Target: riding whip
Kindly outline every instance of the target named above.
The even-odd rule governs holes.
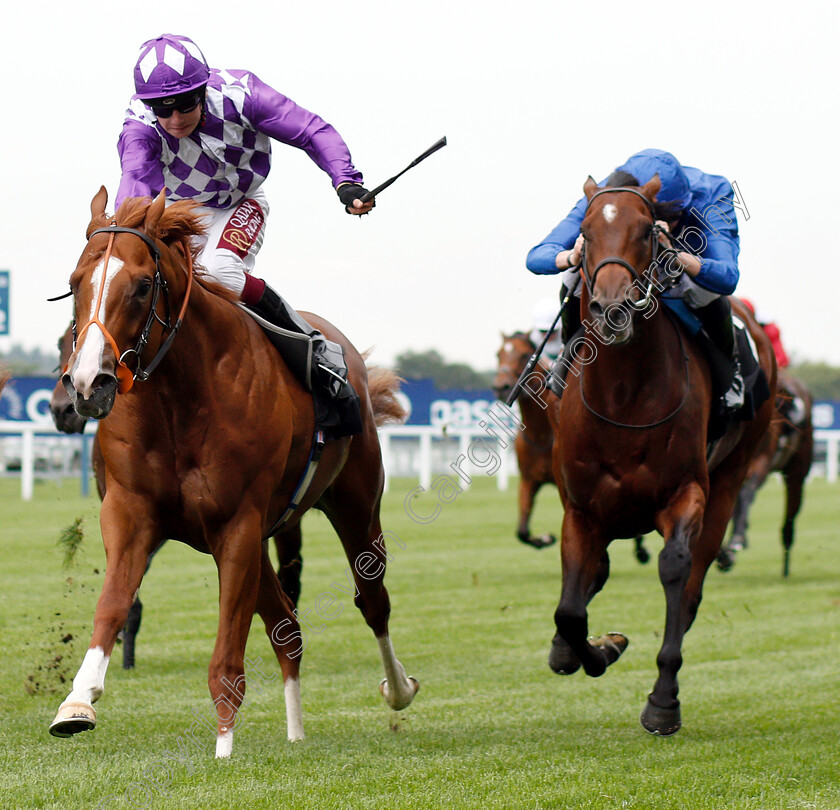
[[[376,195],[395,182],[398,178],[432,154],[447,144],[446,136],[444,136],[433,145],[414,160],[404,169],[400,172],[372,190],[367,192],[360,198],[361,202],[365,203],[373,199]]]

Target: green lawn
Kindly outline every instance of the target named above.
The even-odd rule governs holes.
[[[112,795],[111,807],[208,808],[688,808],[840,808],[840,531],[837,520],[839,487],[817,480],[808,485],[789,581],[782,581],[779,538],[783,488],[772,479],[759,495],[752,521],[751,546],[728,574],[710,570],[698,619],[686,639],[680,683],[684,728],[666,740],[645,734],[637,719],[656,676],[655,661],[664,620],[664,599],[654,563],[639,566],[627,540],[612,544],[612,578],[590,608],[591,632],[624,631],[632,641],[625,655],[600,679],[555,676],[546,664],[560,582],[558,549],[536,551],[514,540],[516,489],[501,493],[486,479],[443,508],[435,522],[423,526],[407,518],[402,501],[415,482],[395,481],[385,498],[383,524],[400,537],[387,577],[392,601],[392,638],[401,661],[423,685],[413,705],[398,715],[387,708],[377,691],[381,668],[374,639],[346,596],[342,613],[317,635],[310,633],[301,671],[307,740],[288,744],[280,678],[258,691],[244,707],[231,761],[214,761],[212,733],[204,732],[205,751],[183,736],[198,715],[211,716],[205,673],[215,638],[217,584],[212,560],[174,543],[161,550],[141,589],[145,608],[135,671],[123,672],[117,648],[98,709],[97,730],[62,741],[46,731],[86,650],[104,566],[95,498],[80,499],[78,482],[39,483],[32,503],[21,503],[17,481],[1,480],[2,548],[0,583],[0,805],[4,807],[95,807]],[[328,523],[319,513],[305,518],[302,610],[342,578],[346,563]],[[73,568],[64,571],[58,535],[80,515],[86,536]],[[559,532],[560,508],[555,491],[542,492],[532,529]],[[280,671],[257,618],[247,652],[270,674]],[[423,495],[416,508],[431,514],[432,504]]]

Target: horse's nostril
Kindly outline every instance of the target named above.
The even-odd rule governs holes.
[[[596,300],[592,300],[589,304],[589,308],[590,312],[593,316],[598,317],[602,316],[604,312],[603,306]]]

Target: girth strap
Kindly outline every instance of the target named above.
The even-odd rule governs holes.
[[[325,442],[323,430],[316,430],[307,465],[285,511],[267,533],[263,540],[271,537],[286,523],[299,506],[313,479],[322,454]]]

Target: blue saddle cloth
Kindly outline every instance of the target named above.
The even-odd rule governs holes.
[[[661,297],[659,300],[675,315],[691,335],[695,335],[699,333],[702,328],[701,320],[691,310],[682,299],[677,298]]]

